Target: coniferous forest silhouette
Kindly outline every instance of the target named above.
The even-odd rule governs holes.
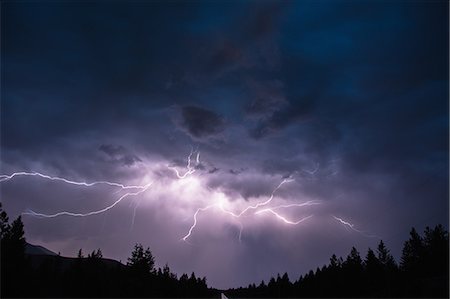
[[[24,226],[20,216],[10,223],[7,214],[0,205],[1,265],[1,297],[118,297],[219,298],[222,292],[231,298],[237,298],[364,297],[427,297],[444,298],[449,296],[449,244],[448,233],[441,224],[433,228],[427,227],[421,236],[413,227],[410,232],[409,239],[405,241],[400,262],[395,261],[388,248],[381,240],[376,249],[369,249],[363,256],[354,246],[346,258],[331,256],[329,263],[307,273],[292,281],[286,273],[272,277],[269,281],[229,290],[219,290],[208,287],[206,278],[197,277],[193,271],[191,275],[183,274],[179,277],[171,271],[167,264],[162,268],[155,268],[155,258],[149,248],[136,243],[126,265],[114,260],[103,258],[101,249],[95,250],[85,256],[81,248],[76,258],[69,258],[56,255],[34,254],[26,254],[25,250],[27,245],[24,235]]]

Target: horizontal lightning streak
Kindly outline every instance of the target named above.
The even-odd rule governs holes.
[[[23,212],[22,215],[28,215],[40,217],[45,218],[54,218],[56,217],[66,215],[64,216],[83,217],[90,216],[100,214],[107,211],[111,209],[119,203],[125,198],[129,196],[136,196],[146,191],[153,183],[154,182],[152,182],[142,187],[145,188],[141,190],[136,192],[130,192],[123,195],[117,200],[112,204],[104,208],[99,210],[86,213],[75,213],[66,211],[60,212],[53,214],[49,214],[37,213],[31,210],[29,211],[31,212]]]
[[[273,210],[278,209],[284,208],[299,207],[308,206],[317,205],[321,204],[321,202],[315,201],[309,201],[302,203],[298,203],[282,205],[274,206],[270,208],[267,208],[266,210],[271,209]],[[260,210],[260,211],[264,211],[264,210]]]
[[[126,185],[119,183],[107,181],[81,182],[71,180],[61,177],[52,176],[37,172],[16,172],[10,175],[4,174],[0,175],[0,183],[6,181],[13,179],[14,177],[25,176],[35,176],[55,181],[60,181],[69,184],[80,186],[91,187],[97,185],[103,184],[120,188],[124,190],[127,189],[141,189],[136,192],[129,192],[121,196],[112,204],[102,209],[85,213],[77,213],[66,211],[59,212],[54,214],[50,214],[38,213],[31,210],[22,213],[22,215],[27,215],[45,218],[54,218],[60,216],[86,217],[103,213],[111,209],[119,203],[125,198],[129,196],[136,196],[146,191],[154,182],[144,185]],[[191,158],[193,153],[193,149],[188,157],[188,166],[187,164],[188,172],[181,177],[176,169],[175,170],[179,178],[183,178],[195,171],[195,168],[191,168]],[[137,205],[136,204],[133,214],[132,225],[133,227],[134,223],[136,213]],[[200,153],[197,153],[196,158],[196,162],[199,164]]]
[[[260,214],[266,212],[270,213],[274,215],[279,219],[283,221],[284,223],[292,225],[296,225],[301,223],[306,220],[314,216],[312,215],[310,215],[301,219],[297,221],[291,221],[286,218],[283,216],[277,213],[271,209],[265,209],[257,212],[254,214]]]
[[[132,185],[126,185],[114,182],[104,181],[97,181],[89,183],[87,182],[79,182],[60,177],[51,176],[37,172],[16,172],[10,175],[0,175],[0,182],[6,181],[19,176],[36,176],[47,179],[55,181],[61,181],[69,184],[89,187],[97,185],[103,184],[111,186],[119,187],[122,189],[144,189],[146,186]]]

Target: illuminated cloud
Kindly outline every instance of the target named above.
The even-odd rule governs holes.
[[[327,262],[331,254],[346,255],[352,245],[361,248],[373,247],[379,235],[397,258],[409,229],[448,223],[448,28],[448,3],[355,3],[263,2],[194,2],[173,5],[162,3],[94,3],[70,4],[9,2],[2,6],[2,59],[1,175],[25,171],[87,183],[104,181],[142,187],[153,182],[146,191],[115,202],[127,193],[141,191],[108,184],[78,185],[34,175],[1,178],[0,198],[11,219],[27,211],[49,215],[63,211],[84,214],[114,206],[106,211],[87,217],[60,216],[51,218],[24,216],[27,240],[73,257],[80,247],[86,251],[101,248],[105,256],[126,261],[136,241],[151,247],[159,266],[167,262],[177,273],[194,271],[215,287],[222,288],[252,284],[287,271],[292,279]],[[268,200],[274,189],[287,177],[296,180],[278,189],[265,212],[252,211],[239,218],[231,215]],[[197,214],[197,226],[185,243],[181,239],[188,233],[197,210],[211,205],[215,206]],[[355,231],[332,216],[355,226]],[[313,205],[297,206],[309,202],[321,202]],[[193,149],[189,168],[187,157]],[[195,153],[200,152],[199,164]]]

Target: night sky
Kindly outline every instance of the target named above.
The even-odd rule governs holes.
[[[397,259],[412,226],[419,230],[441,223],[448,229],[449,208],[448,1],[191,1],[81,2],[5,1],[1,7],[1,174],[8,175],[21,171],[36,172],[77,182],[107,181],[139,186],[152,185],[140,194],[127,196],[104,213],[83,217],[64,215],[51,218],[29,215],[33,212],[49,215],[64,211],[83,214],[107,208],[124,195],[144,189],[123,189],[105,184],[81,186],[35,176],[1,177],[1,202],[12,220],[23,212],[27,241],[73,257],[81,247],[86,253],[101,247],[104,256],[126,262],[136,242],[151,247],[158,267],[167,263],[177,274],[188,272],[207,277],[209,286],[224,288],[246,285],[287,271],[292,280],[327,262],[333,253],[345,257],[354,245],[364,254],[382,239]],[[198,223],[189,237],[183,240],[196,219]],[[240,217],[231,216],[259,203]]]

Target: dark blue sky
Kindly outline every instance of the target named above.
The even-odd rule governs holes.
[[[125,260],[136,241],[151,247],[160,266],[167,262],[177,273],[194,271],[207,276],[210,285],[221,288],[256,282],[287,270],[293,280],[311,268],[323,265],[333,253],[345,256],[354,244],[363,253],[382,238],[397,258],[412,225],[419,229],[442,222],[448,229],[448,154],[449,148],[448,1],[199,1],[99,2],[4,2],[1,7],[1,174],[10,174],[17,171],[36,171],[77,181],[107,180],[139,185],[154,181],[154,187],[139,196],[129,197],[106,213],[82,218],[66,216],[46,219],[24,215],[27,240],[71,256],[81,247],[87,251],[101,247],[105,256]],[[105,186],[83,188],[33,177],[18,177],[1,183],[1,201],[12,217],[28,210],[49,214],[65,211],[84,213],[110,205],[119,197],[116,189]],[[290,225],[271,215],[246,215],[242,219],[232,219],[220,210],[208,210],[198,216],[198,226],[187,243],[179,241],[191,226],[196,209],[221,201],[236,213],[246,206],[267,200],[276,186],[287,177],[295,179],[278,190],[270,207],[313,200],[321,203],[309,207],[276,210],[292,222],[310,214],[314,216],[298,225]],[[193,174],[180,181],[170,167],[184,168],[191,146],[202,154]],[[362,234],[334,220],[333,215],[353,224]],[[242,238],[237,239],[242,224]]]

